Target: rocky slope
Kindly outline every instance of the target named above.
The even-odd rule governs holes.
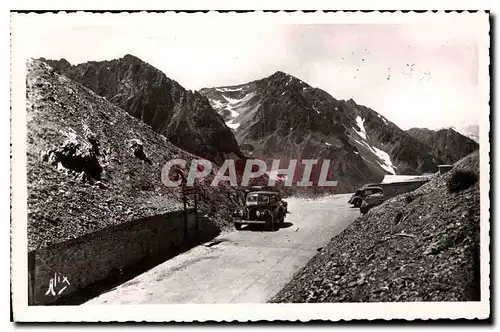
[[[27,126],[28,242],[30,250],[95,231],[104,227],[143,217],[171,211],[182,207],[180,189],[166,187],[161,180],[161,171],[167,160],[175,158],[182,158],[188,161],[199,158],[175,146],[149,126],[80,84],[58,74],[45,63],[37,60],[30,60],[27,65]],[[212,216],[219,227],[228,226],[229,215],[238,204],[237,191],[226,186],[210,187],[205,184],[200,184],[203,203],[201,209]],[[218,166],[213,165],[215,172]]]
[[[434,130],[423,128],[410,128],[407,132],[416,139],[430,147],[433,154],[440,157],[444,163],[452,164],[473,152],[479,149],[479,144],[467,137],[450,128],[446,129]]]
[[[58,72],[82,84],[115,105],[125,110],[131,115],[151,126],[153,130],[165,136],[175,145],[194,154],[215,162],[220,165],[225,158],[243,158],[231,129],[226,126],[221,116],[214,111],[206,98],[196,92],[189,91],[154,67],[131,55],[127,55],[120,59],[108,61],[90,62],[74,65],[63,59],[59,60],[48,60],[41,58]]]
[[[339,182],[338,192],[351,191],[360,184],[379,181],[387,174],[416,174],[436,171],[441,160],[430,154],[429,148],[371,109],[358,105],[353,101],[337,100],[324,91],[310,86],[301,80],[282,72],[277,72],[269,77],[242,85],[201,89],[200,93],[208,97],[213,108],[221,114],[228,126],[232,128],[243,152],[247,154],[265,159],[270,158],[279,158],[283,160],[313,158],[334,160],[333,175]]]
[[[273,298],[270,302],[376,302],[401,301],[480,301],[480,241],[480,217],[479,156],[476,152],[459,161],[452,170],[436,178],[413,192],[398,196],[371,210],[364,216],[359,218],[331,241],[296,275],[290,283]]]

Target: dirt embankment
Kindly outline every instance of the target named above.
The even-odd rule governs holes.
[[[294,277],[292,281],[273,298],[270,302],[368,302],[401,301],[480,301],[479,249],[480,207],[479,172],[479,153],[475,152],[459,161],[451,171],[440,176],[412,192],[395,197],[373,209],[366,215],[359,218],[326,246]]]

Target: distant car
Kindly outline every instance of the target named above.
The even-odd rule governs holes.
[[[360,211],[362,214],[366,214],[370,209],[383,203],[384,201],[384,192],[382,188],[380,187],[370,187],[365,189],[363,192],[362,202],[360,207]]]
[[[362,189],[357,189],[353,195],[351,197],[348,202],[350,204],[354,206],[355,207],[360,207],[362,202]]]
[[[362,187],[356,190],[356,191],[351,197],[348,202],[348,203],[353,205],[355,207],[360,207],[362,203],[364,195],[366,195],[366,191],[368,190],[368,194],[370,193],[372,188],[381,188],[374,185],[370,184],[369,185],[365,185]]]
[[[247,193],[245,201],[245,207],[234,211],[233,216],[234,225],[236,230],[240,230],[243,225],[248,225],[259,224],[264,225],[266,230],[270,231],[275,229],[279,224],[283,224],[287,211],[287,204],[281,199],[281,195],[279,193],[272,191],[254,191]]]

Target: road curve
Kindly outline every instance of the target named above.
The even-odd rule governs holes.
[[[331,238],[340,232],[359,216],[359,210],[349,207],[347,201],[350,195],[336,195],[316,200],[292,198],[287,199],[291,213],[287,215],[284,226],[275,232],[266,232],[259,228],[252,229],[244,228],[240,231],[234,231],[221,234],[211,242],[196,247],[165,262],[115,288],[83,304],[167,304],[190,303],[265,303],[287,283]]]

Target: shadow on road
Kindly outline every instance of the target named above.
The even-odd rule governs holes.
[[[65,296],[61,297],[55,302],[49,305],[79,305],[104,293],[111,291],[118,286],[126,282],[164,262],[197,246],[210,241],[220,234],[220,230],[213,221],[207,218],[201,217],[203,224],[203,228],[201,232],[192,235],[180,246],[174,247],[152,256],[148,256],[139,263],[133,266],[125,268],[121,270],[113,270],[106,278],[86,287]]]
[[[247,231],[260,232],[264,232],[265,230],[265,226],[263,225],[247,225],[242,227],[241,231]],[[279,229],[288,228],[294,225],[290,222],[285,222],[282,224],[276,225],[279,226],[272,231],[278,231]]]

